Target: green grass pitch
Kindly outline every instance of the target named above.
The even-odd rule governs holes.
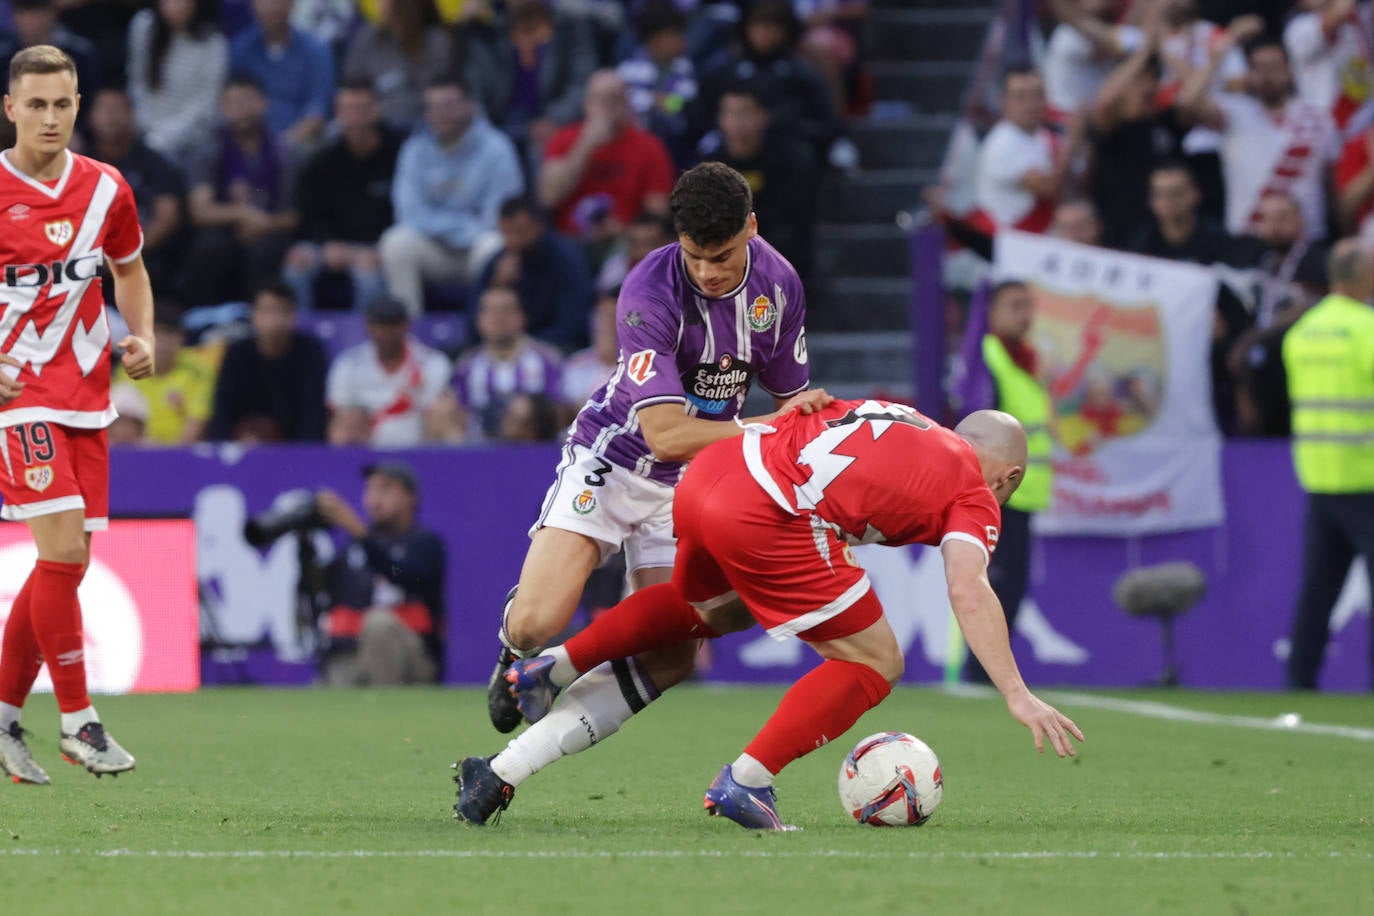
[[[1060,701],[1089,736],[1076,761],[1040,756],[998,700],[903,687],[841,739],[790,767],[779,780],[780,811],[801,833],[760,835],[702,814],[701,793],[721,764],[732,759],[777,702],[781,688],[687,687],[671,693],[602,747],[559,764],[522,787],[498,827],[476,828],[453,821],[449,763],[461,755],[493,752],[504,744],[486,722],[484,696],[471,690],[288,691],[216,690],[193,695],[103,698],[97,702],[111,730],[141,761],[136,774],[97,780],[59,761],[53,699],[35,698],[24,716],[36,755],[55,778],[50,789],[0,785],[0,905],[5,914],[428,913],[1017,913],[1374,913],[1374,742],[1347,737],[1164,720]],[[857,826],[840,810],[835,785],[840,760],[855,739],[883,729],[912,731],[931,744],[941,758],[946,785],[942,807],[924,828],[878,829]],[[1374,700],[1367,696],[1281,696],[1181,693],[1114,693],[1232,716],[1272,717],[1291,710],[1312,722],[1374,727]]]

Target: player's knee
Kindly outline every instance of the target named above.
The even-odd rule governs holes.
[[[688,679],[693,673],[699,646],[696,640],[642,654],[638,658],[660,691],[665,690]]]
[[[714,632],[721,635],[746,630],[754,625],[754,620],[742,602],[736,602],[708,610],[698,610],[698,614],[706,625],[710,627]]]
[[[899,647],[894,643],[890,648],[879,655],[870,662],[870,666],[888,681],[889,686],[895,687],[904,674],[905,664],[904,656]]]

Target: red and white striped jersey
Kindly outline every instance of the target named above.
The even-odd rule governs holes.
[[[1000,507],[983,478],[978,458],[968,442],[907,406],[879,400],[838,401],[808,416],[794,410],[775,421],[774,432],[762,434],[748,427],[743,447],[750,474],[781,508],[792,514],[810,514],[850,543],[914,544],[939,545],[951,538],[977,544],[989,557],[996,547],[1001,521]]]
[[[109,400],[111,337],[98,270],[103,257],[124,264],[140,255],[143,240],[132,191],[116,168],[67,151],[64,172],[56,182],[39,182],[16,169],[6,151],[0,154],[0,291],[0,349],[22,362],[22,367],[4,366],[3,371],[27,385],[20,397],[0,408],[0,427],[43,421],[79,428],[104,428],[117,416]]]

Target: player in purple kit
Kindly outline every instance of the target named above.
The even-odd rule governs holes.
[[[511,732],[522,719],[503,675],[516,658],[533,656],[571,621],[588,574],[622,547],[635,590],[670,580],[675,550],[671,514],[672,494],[688,460],[710,443],[743,434],[740,422],[769,422],[792,408],[808,413],[831,402],[824,390],[807,390],[809,371],[804,333],[804,292],[794,268],[758,234],[750,189],[742,174],[710,161],[683,173],[671,193],[670,210],[679,241],[653,251],[625,277],[617,307],[619,362],[613,374],[580,411],[565,446],[563,458],[535,525],[519,582],[504,606],[500,634],[503,648],[488,691],[489,714],[498,731]],[[480,824],[509,798],[514,786],[553,761],[597,744],[666,689],[690,676],[697,646],[690,644],[606,664],[583,676],[566,691],[555,709],[493,758],[470,757],[460,761],[458,816]],[[775,413],[736,423],[752,380],[774,397]]]

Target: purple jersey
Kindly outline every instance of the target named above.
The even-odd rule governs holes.
[[[767,393],[786,398],[808,387],[809,369],[803,328],[805,303],[801,281],[789,262],[761,237],[748,242],[748,261],[743,282],[736,290],[720,298],[707,298],[689,281],[677,242],[657,249],[632,269],[622,285],[617,306],[619,362],[613,374],[578,413],[570,438],[612,463],[661,483],[675,486],[686,464],[655,460],[640,431],[636,411],[659,403],[682,403],[688,415],[729,422],[738,416],[752,379]]]

